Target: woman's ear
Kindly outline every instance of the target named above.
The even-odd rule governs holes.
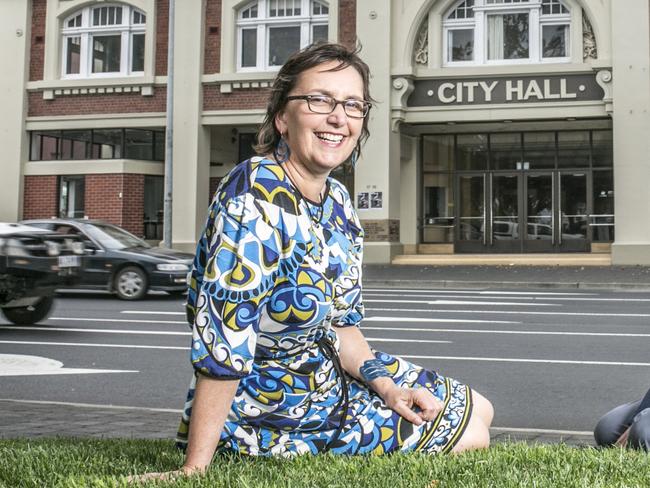
[[[287,131],[286,115],[283,109],[282,111],[278,112],[275,117],[274,124],[277,131],[281,134],[285,134]]]

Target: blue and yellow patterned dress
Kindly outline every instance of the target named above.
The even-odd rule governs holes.
[[[191,357],[195,371],[177,438],[182,448],[186,443],[197,374],[223,379],[240,379],[238,390],[222,433],[219,448],[250,455],[290,455],[328,451],[348,454],[419,450],[433,453],[450,451],[460,437],[471,415],[471,391],[467,386],[388,354],[377,352],[398,385],[429,388],[446,406],[437,419],[418,427],[397,415],[366,385],[341,371],[328,344],[338,350],[337,327],[359,326],[364,314],[361,295],[361,271],[363,231],[346,189],[336,181],[329,178],[327,195],[320,206],[306,201],[294,187],[279,163],[258,156],[236,166],[221,183],[212,203],[206,227],[198,245],[188,298],[188,309],[194,317]]]

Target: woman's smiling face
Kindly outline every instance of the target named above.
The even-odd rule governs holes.
[[[355,147],[363,126],[363,119],[348,117],[341,104],[337,104],[333,112],[329,114],[319,114],[311,111],[306,100],[290,100],[277,116],[275,121],[277,130],[283,134],[291,151],[290,160],[304,167],[313,174],[324,174],[330,172],[344,162],[350,155]],[[321,64],[303,72],[299,77],[296,85],[288,95],[326,95],[339,100],[355,99],[362,100],[364,91],[362,77],[355,68],[349,66],[341,70],[333,71],[340,63],[334,61]]]

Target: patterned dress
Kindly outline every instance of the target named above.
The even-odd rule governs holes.
[[[361,294],[362,228],[345,187],[329,178],[326,197],[318,206],[301,197],[279,163],[257,156],[236,166],[222,182],[212,202],[206,228],[198,244],[188,298],[188,315],[194,316],[191,358],[195,371],[178,434],[179,446],[186,445],[197,375],[241,380],[220,438],[219,449],[251,455],[292,455],[327,451],[349,454],[381,454],[396,451],[420,450],[432,453],[449,451],[462,435],[472,411],[470,387],[380,351],[375,354],[387,367],[397,385],[428,388],[445,406],[436,419],[417,427],[391,410],[368,386],[343,372],[337,359],[338,342],[336,327],[358,327],[364,315]]]

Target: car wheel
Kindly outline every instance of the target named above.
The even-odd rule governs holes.
[[[114,288],[119,298],[125,300],[139,300],[145,296],[148,288],[147,277],[142,269],[134,266],[129,266],[120,270],[115,277],[114,284]]]
[[[17,325],[32,325],[46,318],[51,310],[54,300],[53,296],[50,295],[41,297],[37,302],[32,305],[23,307],[16,307],[2,308],[2,314],[11,322]]]

